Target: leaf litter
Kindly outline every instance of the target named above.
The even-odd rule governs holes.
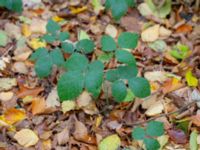
[[[165,0],[161,2],[150,0],[140,3],[133,8],[129,9],[127,14],[118,22],[113,20],[111,14],[104,8],[104,4],[101,0],[83,1],[69,1],[65,2],[61,0],[55,3],[55,1],[38,0],[24,1],[24,11],[20,14],[9,13],[4,10],[8,15],[0,16],[1,23],[0,38],[0,131],[0,146],[2,145],[6,148],[11,147],[15,149],[31,148],[36,149],[87,149],[92,150],[96,149],[105,150],[109,147],[109,150],[121,148],[127,150],[133,148],[137,149],[145,147],[140,141],[133,140],[131,137],[131,130],[136,124],[145,128],[150,120],[157,120],[163,122],[165,131],[163,136],[158,137],[158,143],[149,139],[143,142],[160,144],[160,149],[188,149],[197,150],[199,146],[200,106],[200,88],[199,83],[200,73],[199,62],[200,58],[199,47],[199,17],[196,8],[198,4],[190,3],[178,3],[175,5],[169,0]],[[115,39],[123,31],[133,31],[140,34],[141,38],[135,51],[131,53],[137,58],[139,69],[139,74],[149,80],[152,92],[150,97],[137,99],[130,91],[126,102],[120,104],[113,101],[110,92],[111,87],[103,90],[99,98],[95,100],[89,93],[85,91],[74,101],[71,100],[60,102],[58,96],[56,88],[56,83],[59,76],[62,71],[53,66],[54,73],[49,78],[43,79],[37,78],[34,69],[34,64],[29,60],[29,56],[38,48],[45,47],[49,44],[39,39],[46,33],[46,24],[50,18],[59,23],[62,31],[66,31],[70,33],[70,40],[74,41],[84,39],[92,39],[100,44],[100,38],[103,32]],[[98,45],[93,56],[87,56],[93,59],[97,58],[107,64],[107,68],[115,68],[119,63],[112,59],[113,55],[108,56],[100,51],[100,47]],[[189,127],[180,122],[180,119],[189,122]],[[55,42],[53,46],[59,44]]]

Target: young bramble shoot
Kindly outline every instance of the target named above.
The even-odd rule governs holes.
[[[106,35],[102,36],[101,41],[101,47],[104,54],[96,60],[91,61],[85,56],[94,52],[95,46],[93,41],[89,38],[81,38],[76,42],[74,43],[69,40],[70,36],[68,32],[59,31],[61,30],[60,25],[52,20],[49,20],[47,26],[47,34],[42,37],[42,40],[44,40],[48,43],[50,47],[55,47],[54,42],[59,43],[58,47],[53,49],[39,48],[31,55],[30,60],[35,61],[35,71],[37,75],[41,78],[48,77],[51,73],[53,66],[61,67],[61,68],[65,69],[65,73],[60,76],[57,87],[59,97],[61,101],[68,100],[74,100],[81,94],[83,90],[87,90],[94,98],[98,98],[101,92],[103,82],[106,80],[112,83],[111,87],[113,97],[117,102],[130,101],[137,97],[143,98],[150,95],[150,87],[149,83],[145,78],[137,77],[138,71],[135,58],[130,50],[136,48],[138,40],[138,34],[129,32],[124,32],[120,34],[117,41],[110,36]],[[104,70],[104,63],[108,63],[110,59],[116,59],[120,65],[114,69]],[[67,59],[64,58],[64,53],[71,54],[71,56]]]
[[[164,133],[164,124],[161,122],[156,121],[152,121],[148,123],[146,128],[138,127],[134,128],[132,132],[132,138],[136,140],[143,140],[144,143],[147,150],[158,150],[160,147],[160,145],[156,138],[157,137],[162,136]]]

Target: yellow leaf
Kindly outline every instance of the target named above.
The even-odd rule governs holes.
[[[22,27],[22,33],[25,37],[29,37],[31,34],[31,32],[30,28],[27,24],[23,24]]]
[[[60,22],[64,20],[64,19],[58,16],[54,16],[53,18],[52,16],[52,20],[56,22]]]
[[[197,87],[198,85],[198,79],[194,76],[193,75],[191,70],[188,70],[186,73],[185,77],[187,82],[188,86]]]
[[[11,125],[11,123],[7,120],[6,119],[3,114],[1,117],[0,115],[0,127],[3,126],[3,127],[7,127],[9,130],[14,131],[15,131],[15,127]]]
[[[38,38],[33,38],[29,43],[30,47],[34,49],[37,49],[42,47],[46,47],[46,42],[42,41]]]
[[[121,144],[121,142],[119,136],[116,134],[112,134],[114,135],[111,135],[103,139],[100,143],[98,149],[101,150],[117,150]]]
[[[63,102],[62,103],[62,112],[65,113],[69,111],[74,110],[76,106],[76,103],[73,101],[65,101]]]
[[[71,13],[75,15],[76,14],[78,14],[82,12],[87,10],[88,8],[85,6],[79,8],[75,8],[71,7],[71,9],[70,7]]]
[[[37,143],[39,139],[35,132],[31,131],[33,130],[27,129],[23,129],[21,130],[14,135],[14,139],[17,140],[18,143],[23,146],[26,147],[26,148],[34,145],[37,144]]]
[[[5,119],[11,123],[12,124],[13,124],[20,121],[24,120],[26,117],[26,116],[25,112],[19,109],[11,108],[7,110],[4,114]]]

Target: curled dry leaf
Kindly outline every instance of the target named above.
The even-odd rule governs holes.
[[[19,109],[11,108],[7,110],[6,111],[4,114],[5,119],[11,123],[9,124],[13,124],[20,121],[24,120],[26,117],[25,111]]]
[[[26,148],[34,145],[37,144],[37,143],[39,139],[35,132],[31,131],[33,130],[27,129],[23,129],[19,131],[14,135],[14,139],[17,140],[18,143],[23,146],[26,147]]]

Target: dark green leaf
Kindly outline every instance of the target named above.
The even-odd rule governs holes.
[[[69,39],[70,36],[68,32],[60,32],[59,37],[60,42],[61,41],[65,41],[65,40]]]
[[[115,51],[117,47],[116,48],[116,44],[114,40],[111,36],[107,35],[105,35],[101,38],[101,42],[102,50],[107,52],[114,51]]]
[[[52,60],[52,63],[58,66],[62,66],[64,63],[64,58],[62,53],[60,49],[58,48],[55,49],[50,52],[50,56]]]
[[[119,20],[121,17],[125,15],[128,9],[128,5],[127,5],[126,1],[122,0],[115,0],[115,1],[111,3],[111,8],[112,16],[113,16],[115,20]]]
[[[160,145],[158,141],[152,138],[145,138],[144,140],[145,146],[147,150],[158,150],[160,147]]]
[[[123,32],[123,34],[122,32],[118,38],[118,44],[121,48],[125,48],[132,49],[136,48],[138,41],[139,36],[138,35],[137,33]]]
[[[52,20],[49,20],[46,27],[47,28],[47,32],[49,33],[53,33],[51,34],[56,35],[57,32],[61,30],[61,29],[60,25]]]
[[[41,38],[44,39],[47,43],[51,43],[55,41],[56,41],[56,40],[55,36],[49,35],[50,34],[46,34]]]
[[[160,136],[164,134],[164,124],[161,122],[156,121],[152,121],[148,123],[146,131],[147,135],[152,136]]]
[[[35,51],[31,56],[30,59],[31,61],[35,61],[41,57],[48,55],[48,52],[46,48],[39,48],[36,50]]]
[[[61,46],[65,53],[73,53],[75,50],[75,48],[73,44],[69,42],[62,42]]]
[[[102,62],[99,61],[95,61],[93,62],[89,65],[88,72],[86,74],[85,84],[86,88],[88,91],[88,92],[92,93],[94,97],[98,97],[100,93],[101,87],[103,80],[103,72],[104,66]]]
[[[140,77],[134,77],[130,79],[129,79],[128,83],[130,88],[133,92],[135,96],[140,98],[144,98],[150,95],[151,91],[150,93],[150,85],[148,81],[144,78]]]
[[[136,140],[143,140],[145,136],[145,130],[144,129],[140,127],[137,127],[133,129],[132,134],[132,138],[134,138]]]
[[[120,79],[129,79],[135,77],[137,75],[138,71],[137,67],[133,64],[133,65],[124,66],[120,66],[117,68],[119,76],[120,76]]]
[[[117,50],[115,53],[116,57],[119,62],[128,64],[132,64],[136,66],[136,61],[133,55],[129,52],[125,50]]]
[[[125,0],[128,6],[130,7],[134,7],[135,5],[135,0]]]
[[[88,64],[88,60],[84,55],[77,53],[75,53],[71,55],[69,59],[65,62],[64,67],[70,71],[81,70],[85,70]]]
[[[8,9],[19,13],[23,11],[23,5],[22,0],[3,0],[6,2],[2,3],[7,9]]]
[[[51,58],[48,53],[47,55],[45,55],[41,57],[40,56],[36,62],[35,67],[36,74],[39,75],[37,76],[41,78],[46,77],[49,75],[50,75],[52,68],[52,64],[53,66]]]
[[[115,81],[112,85],[112,94],[116,101],[118,102],[122,102],[125,98],[127,94],[127,88],[124,82],[120,80]]]
[[[93,52],[95,46],[93,42],[94,41],[92,41],[88,39],[82,39],[84,40],[80,40],[77,44],[76,47],[79,52],[82,52],[86,54]]]
[[[58,94],[61,100],[61,101],[68,100],[73,100],[80,95],[83,89],[84,83],[84,77],[81,71],[69,71],[65,73],[60,77],[60,78],[58,82]]]
[[[111,82],[113,82],[119,79],[119,75],[118,70],[114,69],[112,70],[108,70],[106,73],[106,80],[107,80]]]

